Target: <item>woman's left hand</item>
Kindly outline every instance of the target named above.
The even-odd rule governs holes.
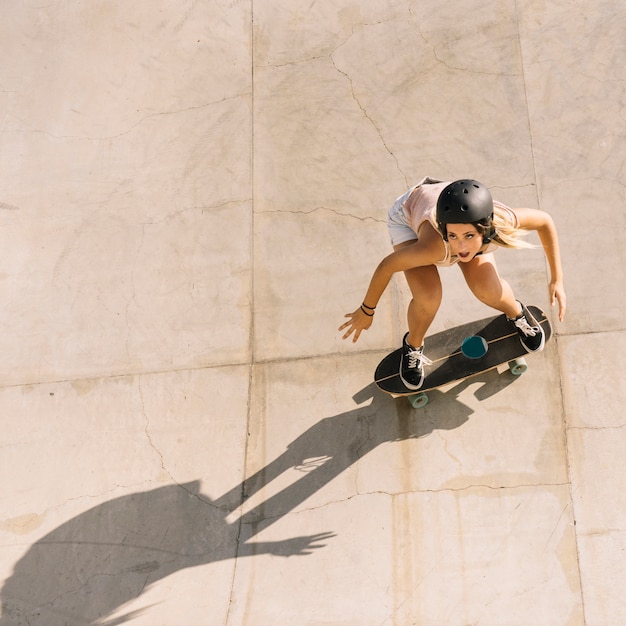
[[[566,295],[562,281],[551,281],[549,288],[550,305],[553,306],[558,302],[559,310],[559,321],[562,322],[565,316],[566,308]]]

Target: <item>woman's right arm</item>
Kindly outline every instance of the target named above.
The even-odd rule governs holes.
[[[420,240],[394,251],[380,262],[373,274],[363,302],[365,310],[360,307],[355,311],[344,316],[350,319],[339,327],[339,331],[346,330],[341,339],[346,339],[354,333],[353,342],[357,341],[362,331],[368,329],[373,321],[373,312],[390,281],[394,273],[407,270],[416,267],[431,265],[441,260],[445,254],[445,248],[441,237],[420,236]]]

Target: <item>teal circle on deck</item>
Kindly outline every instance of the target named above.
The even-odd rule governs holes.
[[[480,336],[471,336],[464,339],[461,348],[464,355],[471,359],[478,359],[484,356],[488,350],[488,345],[486,340]]]

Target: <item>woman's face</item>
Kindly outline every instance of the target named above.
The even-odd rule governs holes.
[[[447,224],[447,232],[448,240],[452,255],[456,255],[460,262],[468,262],[472,260],[480,250],[483,244],[483,238],[476,228],[473,224]]]

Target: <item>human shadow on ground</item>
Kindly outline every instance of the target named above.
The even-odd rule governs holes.
[[[0,626],[69,626],[87,625],[114,626],[132,620],[137,612],[111,617],[124,604],[141,595],[150,585],[178,571],[223,560],[261,554],[284,556],[305,555],[324,546],[334,536],[331,531],[274,542],[253,542],[254,536],[294,509],[353,464],[383,443],[422,437],[436,429],[451,430],[466,422],[473,410],[458,400],[458,395],[473,382],[481,382],[480,393],[483,398],[496,392],[508,383],[507,378],[488,373],[457,385],[444,392],[430,392],[431,402],[425,409],[413,410],[405,399],[394,400],[371,385],[355,395],[358,408],[320,420],[291,443],[285,452],[216,500],[202,493],[200,481],[171,485],[120,497],[98,505],[63,524],[36,542],[18,562],[0,592],[2,607]],[[294,468],[302,472],[300,479],[228,522],[228,517],[236,516],[241,504],[283,473]]]

